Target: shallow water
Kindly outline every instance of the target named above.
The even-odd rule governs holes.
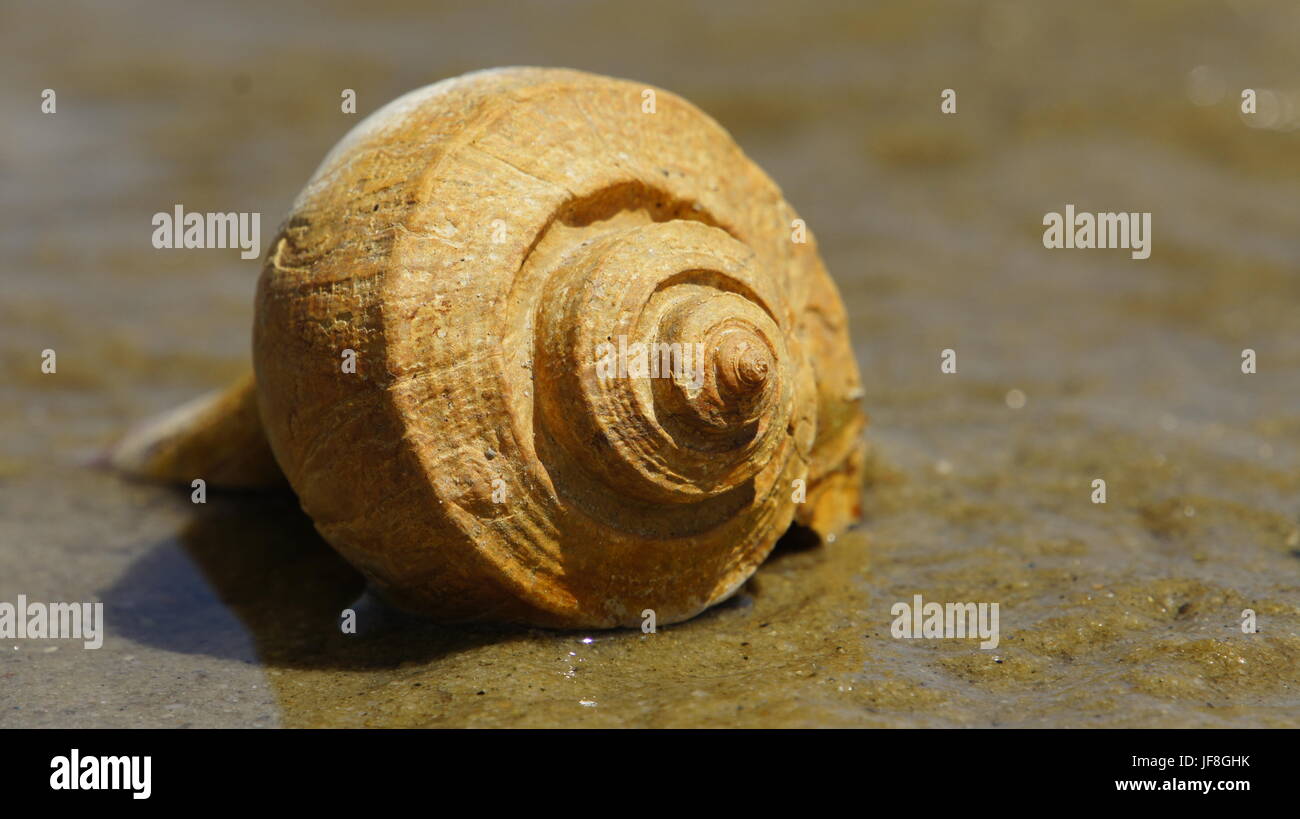
[[[1300,83],[1293,60],[1300,10],[1288,3],[1043,4],[1011,2],[791,10],[788,4],[661,4],[637,17],[585,3],[522,10],[474,2],[426,12],[424,4],[394,2],[313,12],[243,3],[195,12],[148,4],[131,13],[7,9],[0,28],[4,237],[0,409],[0,600],[103,600],[109,633],[97,652],[63,640],[0,644],[0,726],[424,725],[1297,726],[1300,718],[1300,143]],[[262,211],[264,240],[325,151],[355,120],[338,112],[339,89],[356,88],[361,116],[407,89],[467,70],[501,64],[564,65],[644,80],[678,92],[720,119],[808,221],[848,305],[872,423],[864,526],[826,546],[790,537],[734,600],[657,634],[437,627],[361,600],[363,634],[339,635],[337,613],[364,592],[360,578],[318,539],[290,497],[214,494],[199,508],[182,491],[128,482],[86,464],[129,423],[234,378],[245,366],[257,263],[231,250],[157,251],[149,243],[151,214],[168,209]],[[1153,212],[1153,256],[1138,262],[1122,251],[1045,251],[1040,219],[1065,207]],[[913,598],[1000,603],[1001,645],[985,652],[970,640],[901,640],[890,637],[891,606]],[[1247,85],[1275,92],[1253,121],[1236,112],[1237,93]],[[958,115],[938,115],[939,90],[958,89]],[[39,90],[58,90],[58,114],[39,114]],[[939,374],[941,349],[958,351],[958,374]],[[42,349],[58,351],[58,374],[40,374]],[[1258,351],[1259,373],[1239,371],[1244,347]],[[1107,479],[1108,503],[1089,502],[1095,477]],[[1260,633],[1241,633],[1240,613],[1255,610]]]

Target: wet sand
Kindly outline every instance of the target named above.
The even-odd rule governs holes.
[[[465,2],[431,13],[424,4],[394,2],[312,12],[247,3],[188,13],[159,3],[133,13],[7,9],[1,25],[3,299],[0,303],[0,600],[103,600],[108,634],[97,652],[67,641],[0,642],[0,726],[1300,726],[1300,109],[1277,102],[1300,91],[1293,58],[1300,12],[1289,3],[1104,3],[1047,12],[1039,3],[892,4],[870,14],[852,4],[794,11],[786,4],[659,5],[636,16],[579,2],[547,11]],[[327,149],[357,120],[338,111],[340,89],[357,89],[359,117],[408,89],[471,69],[506,64],[563,65],[646,81],[676,91],[717,118],[775,180],[814,232],[849,309],[871,423],[865,524],[830,545],[790,536],[732,602],[655,634],[435,626],[361,601],[363,634],[340,635],[337,614],[364,593],[361,579],[316,536],[290,496],[214,493],[198,508],[184,491],[129,482],[88,463],[129,424],[231,380],[246,367],[257,262],[229,250],[155,251],[149,217],[171,209],[263,212],[263,241]],[[1152,212],[1152,255],[1043,249],[1041,218],[1064,208]],[[927,600],[999,602],[1001,645],[988,652],[971,640],[894,640],[891,607],[918,594]],[[1276,92],[1249,122],[1235,107],[1244,86]],[[939,90],[958,89],[958,114],[939,115]],[[58,90],[58,113],[39,113],[40,89]],[[958,373],[939,373],[942,349],[958,351]],[[58,373],[39,372],[44,348],[57,350]],[[1258,373],[1240,372],[1245,347],[1258,352]],[[1093,479],[1107,480],[1107,504],[1091,503]],[[1259,633],[1241,632],[1242,610],[1257,612]]]

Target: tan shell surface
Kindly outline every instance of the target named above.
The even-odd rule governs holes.
[[[793,212],[774,185],[706,114],[657,88],[653,114],[642,110],[647,86],[565,70],[501,69],[450,80],[406,95],[365,120],[331,152],[300,196],[269,252],[258,290],[254,351],[261,416],[276,458],[322,535],[397,603],[444,618],[505,620],[573,627],[633,625],[651,608],[661,623],[685,619],[731,594],[756,568],[795,516],[794,482],[809,485],[800,519],[826,532],[856,515],[856,473],[861,427],[857,377],[842,307],[812,243],[792,242]],[[670,344],[704,353],[684,377],[601,377],[595,364],[601,345]],[[355,374],[339,366],[347,349],[357,353]]]

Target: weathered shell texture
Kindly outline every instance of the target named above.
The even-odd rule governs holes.
[[[660,624],[688,618],[736,591],[795,519],[826,533],[856,517],[863,417],[843,307],[812,243],[792,242],[794,213],[779,191],[711,118],[673,94],[655,89],[653,113],[643,108],[647,86],[566,70],[521,68],[481,72],[439,83],[396,100],[361,123],[325,158],[271,245],[259,284],[254,339],[256,390],[263,425],[277,461],[322,535],[398,605],[450,620],[495,620],[564,627],[631,626],[650,608]],[[600,343],[704,345],[703,383],[680,377],[601,377],[596,366]],[[355,374],[339,366],[346,349],[357,353]],[[796,503],[798,481],[806,482],[807,502]]]

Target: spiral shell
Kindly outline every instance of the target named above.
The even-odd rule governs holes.
[[[686,619],[730,595],[750,576],[794,519],[828,533],[856,518],[863,418],[843,307],[812,243],[791,240],[796,215],[773,184],[714,121],[686,101],[658,88],[647,111],[646,86],[572,71],[522,68],[481,72],[431,85],[394,101],[357,126],[323,161],[270,246],[258,289],[254,341],[256,399],[274,457],[323,537],[399,605],[449,620],[495,620],[563,627],[633,626],[651,609],[661,624]],[[355,374],[339,367],[345,351],[355,351]]]

